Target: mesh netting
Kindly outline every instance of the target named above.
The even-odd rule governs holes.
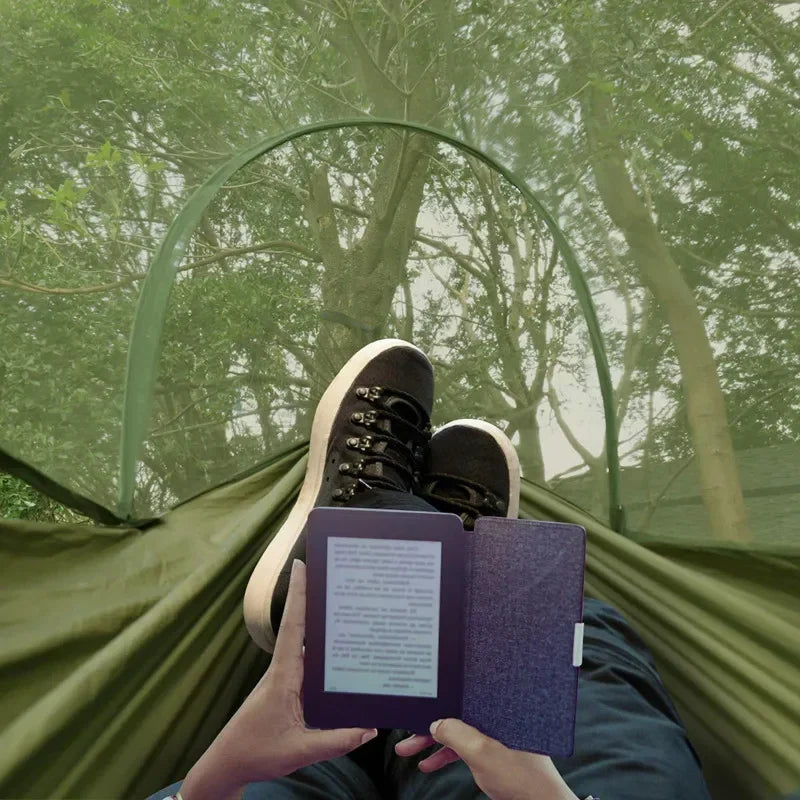
[[[797,5],[705,8],[682,4],[581,3],[526,10],[513,3],[274,3],[232,8],[179,0],[165,5],[7,3],[2,53],[0,197],[0,387],[0,445],[8,457],[126,517],[152,516],[307,437],[316,400],[334,372],[362,344],[385,335],[410,339],[429,353],[437,371],[436,424],[457,416],[478,416],[503,426],[518,447],[525,474],[603,519],[609,519],[609,477],[617,478],[605,431],[618,431],[619,483],[629,533],[689,538],[790,541],[799,515],[800,409],[796,377],[800,373],[797,169]],[[294,138],[231,175],[207,206],[174,269],[165,318],[138,316],[144,332],[132,350],[131,333],[147,270],[169,226],[193,191],[245,144],[311,122],[372,115],[430,126],[488,153],[538,197],[574,253],[596,309],[614,393],[614,412],[606,414],[589,325],[553,230],[513,183],[491,166],[440,138],[403,128],[347,127]],[[130,407],[149,373],[153,391],[142,391],[143,429],[132,430]]]

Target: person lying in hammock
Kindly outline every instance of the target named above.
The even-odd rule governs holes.
[[[306,477],[295,506],[261,558],[249,582],[244,603],[246,624],[254,641],[273,655],[269,669],[183,781],[155,793],[149,800],[178,797],[184,800],[281,800],[285,799],[366,800],[394,797],[400,800],[457,800],[486,797],[496,800],[573,800],[591,797],[607,800],[710,800],[698,757],[644,642],[617,610],[592,598],[584,600],[584,659],[580,673],[574,754],[563,760],[508,748],[458,719],[432,720],[429,735],[408,735],[410,731],[366,729],[312,730],[305,726],[302,697],[306,583],[303,530],[308,513],[317,505],[459,513],[468,530],[480,515],[516,516],[519,505],[519,462],[509,439],[497,428],[479,420],[459,420],[430,435],[429,419],[433,402],[433,370],[425,353],[407,342],[393,339],[376,341],[356,353],[333,380],[319,404],[314,419]],[[361,460],[355,477],[351,464]],[[426,479],[426,474],[449,478]]]

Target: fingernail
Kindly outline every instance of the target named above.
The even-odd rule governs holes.
[[[364,744],[372,740],[377,737],[378,733],[377,729],[366,732],[361,739],[361,743]]]
[[[298,563],[300,565],[304,564],[303,563],[302,560],[295,558],[293,561],[293,569],[297,568]]]
[[[430,730],[431,734],[435,736],[438,726],[441,724],[442,720],[441,719],[433,722],[430,726]]]

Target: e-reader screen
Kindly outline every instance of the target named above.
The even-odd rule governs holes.
[[[468,570],[463,521],[450,513],[379,509],[316,507],[309,513],[306,534],[307,584],[303,695],[305,723],[315,728],[368,727],[405,729],[420,734],[427,732],[433,718],[460,717],[463,703],[465,619],[469,604],[465,586]]]
[[[438,694],[440,596],[443,542],[393,538],[360,538],[329,536],[328,540],[325,618],[324,692],[435,698]]]

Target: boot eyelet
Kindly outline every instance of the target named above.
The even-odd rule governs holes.
[[[339,502],[345,502],[349,500],[354,496],[355,492],[355,486],[350,486],[344,489],[340,488],[335,490],[332,494],[333,499]]]
[[[355,391],[357,397],[363,398],[367,397],[370,391],[367,387],[358,387]]]
[[[361,412],[354,412],[351,416],[351,421],[355,423],[362,423],[364,419],[364,414]]]
[[[347,462],[341,462],[338,468],[339,473],[344,474],[349,473],[351,469],[351,464]]]

